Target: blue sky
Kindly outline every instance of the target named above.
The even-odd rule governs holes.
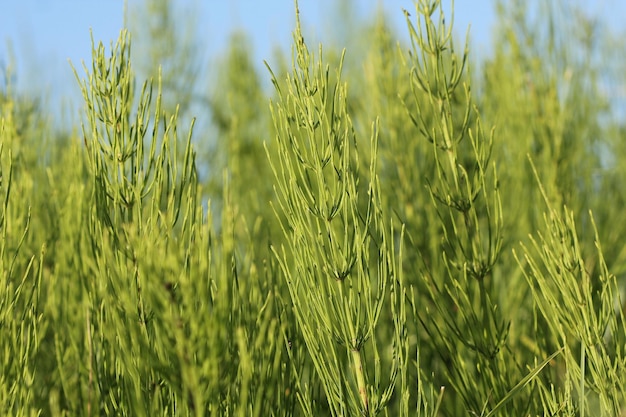
[[[0,76],[4,76],[4,67],[12,61],[18,90],[44,94],[48,101],[60,106],[77,98],[76,84],[68,59],[80,68],[81,61],[90,61],[90,29],[96,41],[102,41],[107,45],[116,39],[124,24],[124,0],[0,0]],[[236,29],[243,29],[249,34],[255,53],[255,59],[260,66],[263,59],[271,60],[273,48],[278,45],[284,48],[289,45],[294,23],[293,0],[175,0],[179,7],[197,6],[199,30],[206,49],[206,58],[215,59],[223,51],[229,35]],[[457,33],[463,34],[470,23],[473,53],[488,53],[494,18],[494,0],[455,0],[455,27]],[[334,29],[325,12],[335,6],[333,0],[299,0],[305,32],[323,41],[326,34]],[[370,17],[381,4],[401,34],[406,32],[402,8],[413,10],[413,0],[353,0],[355,17]],[[583,2],[592,14],[616,28],[623,30],[621,22],[626,21],[626,3],[622,0],[598,0]],[[129,0],[131,9],[142,0]]]

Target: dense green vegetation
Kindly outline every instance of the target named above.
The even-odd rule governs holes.
[[[15,416],[175,415],[188,416],[613,416],[626,415],[625,244],[625,124],[602,83],[613,74],[597,63],[622,65],[614,51],[598,49],[596,38],[611,39],[565,0],[533,9],[521,0],[497,3],[499,20],[492,55],[480,62],[472,59],[471,45],[455,45],[450,10],[435,0],[420,0],[406,15],[409,44],[402,43],[383,18],[370,23],[353,22],[346,50],[310,44],[297,19],[290,59],[260,72],[253,63],[243,34],[239,34],[213,74],[214,86],[205,100],[193,88],[201,77],[189,37],[178,38],[166,0],[149,0],[149,13],[168,30],[146,29],[154,48],[131,54],[131,37],[125,30],[109,48],[94,40],[92,63],[74,70],[84,98],[83,126],[54,129],[36,98],[20,96],[7,83],[0,92],[0,411]],[[192,111],[205,105],[203,128],[199,133]],[[142,62],[145,82],[134,72],[134,59]],[[262,78],[270,79],[275,90],[264,92]]]

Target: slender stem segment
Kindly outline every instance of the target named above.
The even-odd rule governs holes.
[[[353,363],[354,365],[354,370],[357,382],[359,393],[361,399],[362,405],[366,415],[367,415],[369,411],[368,398],[363,368],[361,354],[360,350],[353,349],[352,352]]]

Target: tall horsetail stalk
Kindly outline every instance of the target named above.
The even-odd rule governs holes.
[[[389,309],[389,291],[400,291],[399,268],[390,227],[382,208],[376,165],[377,153],[377,122],[372,123],[370,143],[371,158],[365,181],[360,170],[361,154],[357,148],[357,140],[347,108],[347,86],[341,79],[343,56],[334,72],[324,63],[321,46],[317,57],[310,53],[301,30],[298,8],[296,2],[296,28],[294,35],[292,69],[283,87],[270,68],[278,96],[277,101],[270,106],[276,132],[277,156],[270,156],[278,202],[276,209],[283,222],[283,230],[287,239],[287,247],[274,249],[286,279],[298,323],[317,373],[321,379],[332,415],[377,415],[383,410],[391,397],[401,363],[396,359],[390,364],[392,369],[387,382],[381,383],[380,352],[376,339],[376,330],[382,310]],[[403,320],[395,322],[394,357],[401,358],[404,341],[402,337]]]
[[[469,83],[466,73],[468,62],[468,46],[459,57],[455,48],[452,33],[453,16],[447,24],[440,1],[418,1],[417,6],[416,26],[405,11],[412,45],[409,55],[411,93],[405,104],[409,117],[425,142],[430,145],[430,159],[434,160],[434,171],[426,179],[432,206],[437,215],[442,236],[442,268],[428,268],[422,272],[428,285],[430,299],[442,321],[430,320],[431,313],[423,311],[419,314],[425,330],[431,338],[443,360],[451,362],[446,371],[455,390],[467,403],[467,408],[478,411],[483,405],[475,401],[474,386],[453,374],[459,372],[472,372],[476,370],[461,370],[469,357],[473,357],[478,369],[489,369],[498,378],[485,381],[485,389],[504,396],[511,381],[503,362],[498,360],[498,355],[505,345],[508,333],[508,325],[494,302],[492,273],[502,249],[502,206],[495,165],[490,162],[493,144],[493,130],[489,135],[484,133],[477,108],[473,106]],[[467,350],[459,348],[455,339],[460,340]]]

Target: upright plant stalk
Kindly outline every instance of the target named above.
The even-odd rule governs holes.
[[[83,128],[87,157],[88,177],[92,182],[92,194],[84,212],[87,244],[82,257],[88,267],[83,271],[87,326],[85,348],[77,357],[88,356],[89,366],[82,380],[89,401],[82,414],[98,408],[98,412],[144,416],[169,414],[202,416],[209,415],[263,416],[292,407],[296,396],[285,396],[285,388],[294,384],[282,357],[284,347],[280,337],[288,326],[278,322],[279,305],[275,297],[274,280],[280,275],[272,269],[262,272],[253,250],[238,260],[238,248],[243,244],[235,233],[237,218],[227,177],[225,183],[220,233],[215,233],[210,213],[199,202],[199,190],[190,133],[183,152],[178,151],[177,114],[170,115],[161,105],[161,84],[156,91],[156,103],[152,103],[153,91],[151,82],[144,83],[136,100],[128,34],[123,32],[107,57],[101,44],[93,47],[93,63],[81,85],[87,109],[87,125]],[[65,365],[58,360],[66,387],[74,387],[74,382]]]
[[[278,93],[278,102],[270,106],[276,131],[277,157],[270,157],[275,180],[279,217],[284,216],[283,228],[289,247],[275,250],[286,278],[298,323],[317,372],[323,384],[332,415],[376,415],[384,409],[394,388],[399,361],[392,361],[387,383],[381,386],[381,365],[374,366],[380,352],[375,337],[375,329],[391,288],[398,289],[397,264],[388,226],[384,223],[376,174],[377,142],[377,123],[373,124],[371,136],[371,158],[367,182],[362,186],[359,174],[359,153],[356,148],[356,139],[346,105],[347,89],[340,79],[341,62],[335,77],[331,77],[329,68],[323,66],[321,46],[317,62],[306,47],[298,18],[294,38],[293,67],[283,91],[272,72],[272,77]],[[396,353],[404,342],[400,338],[402,323],[397,321],[393,348]],[[305,396],[301,395],[304,410],[311,410]]]
[[[128,233],[148,234],[160,231],[167,233],[177,224],[181,209],[184,205],[182,198],[188,187],[195,187],[195,168],[191,140],[191,128],[186,142],[182,164],[178,163],[178,140],[176,128],[177,114],[169,116],[162,110],[160,88],[152,116],[152,83],[146,81],[142,86],[137,104],[135,101],[135,81],[130,62],[130,40],[127,32],[123,32],[107,59],[102,43],[93,47],[92,69],[84,68],[89,78],[79,83],[86,103],[88,127],[82,127],[93,185],[95,217],[90,218],[92,230],[91,235],[96,247],[102,244],[101,238],[109,239],[115,249],[132,261],[135,257],[127,238]],[[136,287],[140,316],[145,314],[142,304],[140,276],[136,276]]]
[[[159,210],[169,212],[166,223],[171,228],[177,221],[181,206],[181,196],[194,174],[193,152],[191,146],[191,128],[187,138],[180,173],[178,164],[177,112],[169,116],[162,108],[160,79],[156,104],[153,109],[152,103],[153,89],[152,82],[145,81],[139,91],[139,98],[135,104],[136,85],[130,62],[130,40],[127,32],[122,32],[108,59],[103,44],[94,45],[91,71],[84,68],[90,79],[79,82],[87,107],[87,127],[82,128],[88,153],[91,171],[93,176],[98,217],[118,239],[117,226],[126,223],[134,223],[142,228],[145,223],[146,209],[150,203],[150,215]],[[180,185],[175,184],[177,180],[181,181]]]
[[[621,308],[622,303],[618,283],[615,276],[610,273],[603,255],[596,224],[592,215],[590,215],[596,250],[593,254],[584,253],[584,247],[577,230],[574,213],[566,207],[557,210],[551,203],[541,182],[539,186],[548,210],[544,215],[545,226],[543,231],[531,239],[531,246],[522,245],[523,256],[516,257],[530,286],[538,312],[545,321],[554,339],[564,346],[565,374],[556,376],[564,381],[558,390],[569,394],[570,387],[577,387],[577,405],[581,415],[611,416],[622,415],[626,404],[626,389],[624,385],[626,378],[626,356],[623,350],[626,342],[626,322]],[[540,393],[549,405],[550,390],[546,387],[542,387]],[[599,265],[595,268],[589,264]]]
[[[29,168],[20,161],[14,161],[13,150],[14,146],[20,146],[11,108],[12,98],[8,97],[8,105],[0,105],[0,349],[2,353],[0,363],[0,410],[7,414],[20,416],[37,415],[40,411],[34,402],[35,394],[32,388],[36,379],[40,377],[35,360],[47,323],[41,312],[43,304],[40,300],[45,244],[41,249],[38,263],[36,254],[28,253],[24,245],[30,233],[31,219],[31,210],[30,206],[24,211],[20,204],[27,203],[19,194],[13,197],[15,185],[20,186],[20,179],[13,176],[17,165],[17,172]]]
[[[135,82],[130,60],[130,40],[127,32],[123,31],[107,57],[103,44],[93,45],[91,69],[85,67],[87,78],[79,81],[86,105],[87,125],[83,127],[92,195],[85,217],[89,245],[82,257],[89,260],[87,272],[81,270],[91,310],[86,312],[90,367],[89,380],[90,405],[104,400],[113,410],[124,404],[130,407],[134,415],[150,415],[149,408],[145,403],[144,393],[151,380],[159,379],[149,360],[136,360],[137,357],[148,356],[154,361],[166,361],[153,337],[163,323],[152,322],[155,305],[154,290],[165,292],[168,283],[162,273],[146,272],[148,260],[139,258],[147,242],[151,242],[154,251],[178,238],[189,238],[197,209],[197,189],[194,154],[191,144],[191,128],[182,153],[178,152],[177,114],[167,115],[161,106],[161,87],[159,83],[156,105],[152,103],[153,88],[151,82],[143,83],[136,101]],[[120,385],[109,393],[101,391],[110,379],[120,379]],[[101,388],[91,393],[92,386]]]
[[[437,315],[422,307],[420,318],[444,364],[449,382],[465,403],[465,407],[478,413],[489,405],[495,406],[499,399],[510,397],[508,392],[522,376],[522,370],[512,365],[514,360],[502,352],[507,340],[508,324],[498,308],[493,272],[502,248],[502,215],[497,173],[490,161],[493,135],[484,133],[477,110],[472,106],[469,82],[465,74],[468,55],[467,47],[461,56],[456,55],[452,38],[452,23],[446,21],[440,1],[421,0],[416,3],[416,26],[406,11],[412,47],[409,57],[412,67],[410,74],[411,96],[407,105],[408,115],[421,134],[431,145],[431,158],[435,161],[434,170],[426,179],[433,207],[438,215],[441,238],[442,263],[432,262],[442,268],[430,268],[426,263],[424,274],[430,293],[430,302]],[[476,395],[475,378],[483,378],[481,395]]]

